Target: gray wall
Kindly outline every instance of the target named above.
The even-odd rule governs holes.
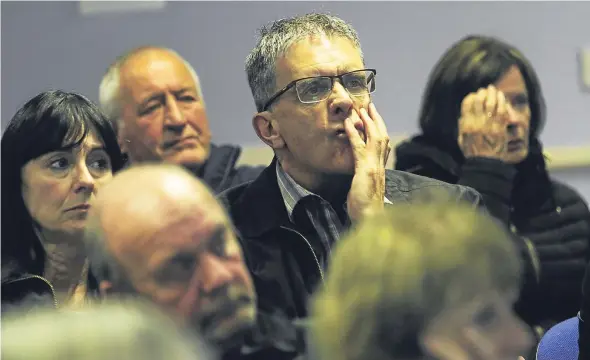
[[[252,145],[260,144],[249,124],[254,108],[243,68],[244,59],[255,42],[255,31],[260,25],[276,18],[313,11],[328,11],[350,21],[358,30],[366,56],[367,65],[378,69],[378,85],[375,101],[391,133],[411,133],[416,131],[416,117],[422,90],[429,72],[436,60],[451,43],[468,33],[485,33],[499,36],[516,45],[528,56],[539,73],[548,103],[548,122],[541,140],[547,145],[581,145],[590,143],[590,94],[580,92],[575,51],[580,47],[590,44],[590,2],[323,2],[171,2],[162,11],[125,14],[108,14],[90,17],[79,15],[77,2],[1,2],[2,44],[2,129],[22,103],[43,89],[60,88],[79,91],[96,101],[100,78],[108,65],[117,55],[131,47],[143,44],[158,44],[174,48],[187,58],[196,68],[200,75],[216,141]],[[558,175],[577,187],[590,199],[590,169]]]

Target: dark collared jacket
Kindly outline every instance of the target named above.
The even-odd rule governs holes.
[[[315,288],[323,281],[325,275],[319,260],[327,255],[319,250],[317,237],[311,229],[300,228],[290,222],[276,178],[276,158],[256,180],[230,189],[220,194],[219,198],[227,208],[238,232],[246,261],[253,278],[258,296],[258,306],[262,311],[271,312],[279,311],[291,319],[304,318],[308,315],[307,308],[308,301]],[[417,200],[422,200],[434,190],[442,190],[458,201],[467,201],[479,207],[481,200],[479,194],[470,188],[449,184],[408,173],[391,170],[386,170],[386,197],[393,203],[411,203]]]

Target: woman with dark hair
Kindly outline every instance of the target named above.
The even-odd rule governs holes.
[[[512,46],[494,38],[483,36],[469,36],[452,45],[437,63],[431,74],[423,96],[419,120],[422,133],[396,147],[396,169],[474,188],[482,194],[489,212],[502,221],[511,229],[520,245],[528,276],[523,284],[521,297],[516,309],[523,319],[531,325],[540,325],[542,329],[576,314],[579,306],[579,295],[588,255],[590,235],[590,214],[587,204],[574,189],[549,177],[539,135],[545,122],[545,105],[539,81],[534,70],[522,53]]]
[[[1,297],[3,312],[15,306],[29,306],[49,304],[60,305],[71,304],[85,298],[88,276],[88,266],[83,249],[82,237],[89,204],[101,186],[111,180],[113,173],[122,168],[124,161],[112,126],[96,105],[82,95],[57,90],[44,92],[34,97],[18,110],[6,129],[1,139],[2,185],[2,267]]]

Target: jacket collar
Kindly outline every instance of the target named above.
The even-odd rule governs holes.
[[[432,162],[437,166],[454,176],[460,176],[461,164],[459,160],[446,151],[428,141],[424,136],[418,135],[401,143],[395,148],[396,158],[396,169],[404,171],[412,172],[418,167],[426,161]]]
[[[271,230],[290,223],[285,205],[278,184],[276,174],[276,164],[277,160],[275,156],[269,166],[264,169],[257,179],[247,185],[244,189],[242,193],[232,206],[231,213],[235,224],[243,236],[250,237],[257,237]],[[253,211],[254,203],[256,211]]]
[[[216,193],[225,187],[225,182],[229,179],[242,150],[236,146],[226,145],[218,146],[211,143],[210,155],[205,165],[201,170],[200,176],[206,184],[208,184]]]

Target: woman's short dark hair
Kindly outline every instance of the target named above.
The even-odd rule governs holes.
[[[450,150],[457,150],[458,122],[461,112],[461,103],[466,95],[496,82],[515,64],[522,73],[527,88],[531,113],[531,138],[536,138],[544,126],[545,120],[545,103],[539,80],[532,66],[522,53],[514,47],[498,39],[488,36],[470,35],[453,44],[438,61],[431,73],[423,96],[419,118],[419,122],[423,135],[430,140]]]
[[[31,99],[18,110],[7,127],[1,139],[2,187],[2,279],[6,278],[16,271],[41,275],[44,267],[45,255],[42,245],[35,233],[33,221],[25,205],[22,194],[22,181],[21,172],[24,165],[31,160],[50,152],[72,148],[81,144],[91,130],[104,144],[106,153],[110,156],[113,173],[124,167],[124,160],[112,125],[97,106],[84,96],[76,93],[57,90],[43,92]]]

